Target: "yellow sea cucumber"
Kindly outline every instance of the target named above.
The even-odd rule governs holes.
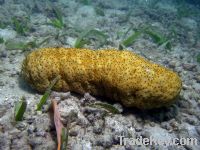
[[[41,92],[45,91],[51,82],[56,76],[61,75],[60,79],[54,87],[54,90],[59,91],[72,91],[83,94],[83,93],[88,92],[94,95],[104,96],[119,102],[128,107],[135,107],[143,109],[159,108],[157,107],[167,106],[175,101],[176,97],[179,95],[182,85],[181,79],[179,77],[176,73],[166,68],[151,62],[129,51],[120,51],[111,49],[101,50],[80,49],[70,48],[41,48],[43,49],[36,50],[30,53],[23,62],[22,67],[22,76],[30,83],[32,87]]]

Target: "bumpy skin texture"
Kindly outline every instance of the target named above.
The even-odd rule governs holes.
[[[94,95],[104,96],[114,100],[119,101],[124,105],[128,107],[136,107],[142,109],[147,109],[156,108],[169,105],[175,101],[180,92],[182,84],[178,75],[172,71],[159,65],[153,63],[129,51],[107,50],[97,50],[66,48],[44,48],[32,52],[24,59],[22,67],[22,76],[30,83],[32,87],[41,92],[45,92],[51,81],[60,74],[61,78],[54,87],[54,90],[59,91],[72,91],[83,94],[83,93],[88,92]]]

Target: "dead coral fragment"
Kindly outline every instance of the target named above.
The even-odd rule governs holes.
[[[32,52],[24,59],[22,67],[22,75],[34,88],[41,92],[44,92],[51,82],[56,76],[60,75],[61,77],[55,85],[53,89],[59,91],[72,91],[83,94],[87,92],[96,95],[104,96],[117,101],[121,101],[122,104],[128,107],[136,107],[142,109],[156,108],[168,105],[174,102],[176,97],[178,96],[181,89],[181,81],[178,75],[172,71],[159,65],[153,63],[129,51],[105,50],[100,50],[96,51],[87,49],[65,48],[44,48]]]

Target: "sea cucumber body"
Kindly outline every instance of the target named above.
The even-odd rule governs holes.
[[[142,109],[147,109],[156,108],[168,105],[174,102],[176,98],[179,94],[181,89],[181,81],[178,75],[174,72],[166,68],[151,62],[129,51],[107,50],[96,50],[68,48],[44,48],[32,52],[24,59],[22,66],[22,76],[30,83],[32,87],[41,92],[45,92],[51,81],[60,74],[61,78],[57,83],[53,89],[57,91],[73,91],[82,94],[88,92],[94,95],[103,96],[119,102],[128,107],[136,107]]]

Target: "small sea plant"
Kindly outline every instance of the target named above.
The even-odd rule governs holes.
[[[9,50],[14,50],[19,49],[24,50],[26,47],[26,43],[22,42],[18,41],[20,42],[17,41],[9,40],[5,42],[6,49]]]
[[[172,47],[170,42],[167,38],[162,35],[157,33],[152,30],[145,30],[145,33],[149,35],[154,41],[156,44],[160,46],[163,45],[168,49],[171,50],[171,46]]]
[[[98,7],[95,7],[95,11],[97,15],[101,16],[105,16],[105,14],[102,8]]]
[[[106,41],[107,37],[103,32],[96,29],[87,29],[81,33],[77,39],[74,46],[76,48],[81,48],[85,46],[83,45],[90,43],[89,39],[91,36],[99,40],[101,44],[99,46],[103,45]]]
[[[127,38],[123,41],[122,42],[119,47],[120,50],[123,49],[123,46],[126,47],[130,46],[132,44],[136,41],[137,38],[138,40],[139,36],[143,33],[139,31],[136,31],[134,32]]]
[[[53,79],[53,80],[49,86],[40,100],[40,101],[37,105],[37,110],[41,110],[43,105],[45,104],[50,95],[51,91],[51,90],[60,78],[59,74],[57,77]]]
[[[62,29],[63,27],[64,29],[64,24],[63,17],[61,12],[58,8],[54,8],[53,11],[54,15],[55,13],[55,17],[53,20],[52,18],[50,24],[56,28]]]
[[[38,42],[35,40],[27,42],[16,41],[12,40],[7,40],[5,43],[6,49],[9,50],[19,50],[26,51],[31,49],[38,48],[45,43],[49,41],[50,37],[48,37],[46,38],[40,42]]]
[[[200,53],[199,53],[196,58],[197,62],[200,63]]]
[[[1,36],[0,39],[0,44],[4,43],[4,40]]]
[[[28,18],[22,18],[22,21],[17,18],[18,17],[13,17],[12,20],[13,25],[16,32],[21,35],[25,35],[28,30],[29,32],[28,22]]]
[[[68,138],[69,133],[67,132],[69,132],[68,128],[66,129],[67,128],[62,128],[61,139],[61,150],[67,150]]]
[[[115,107],[110,104],[106,103],[93,103],[95,104],[91,104],[88,106],[92,107],[105,109],[106,111],[111,113],[114,114],[120,114],[120,111]]]
[[[2,29],[6,28],[7,24],[7,23],[0,21],[0,28]]]
[[[24,112],[26,111],[27,103],[25,97],[22,97],[21,100],[20,99],[17,103],[16,101],[14,112],[15,121],[22,121],[23,119]]]
[[[142,34],[145,35],[147,35],[151,37],[155,43],[159,46],[163,46],[168,49],[171,50],[172,45],[171,44],[170,40],[164,36],[156,32],[148,27],[144,27],[146,28],[136,29],[135,30],[130,36],[129,36],[119,44],[119,50],[123,50],[125,46],[126,47],[131,46]],[[124,35],[126,35],[123,37],[127,37],[126,36],[131,29],[130,27]]]
[[[79,0],[79,2],[85,5],[90,5],[91,4],[91,0]]]

